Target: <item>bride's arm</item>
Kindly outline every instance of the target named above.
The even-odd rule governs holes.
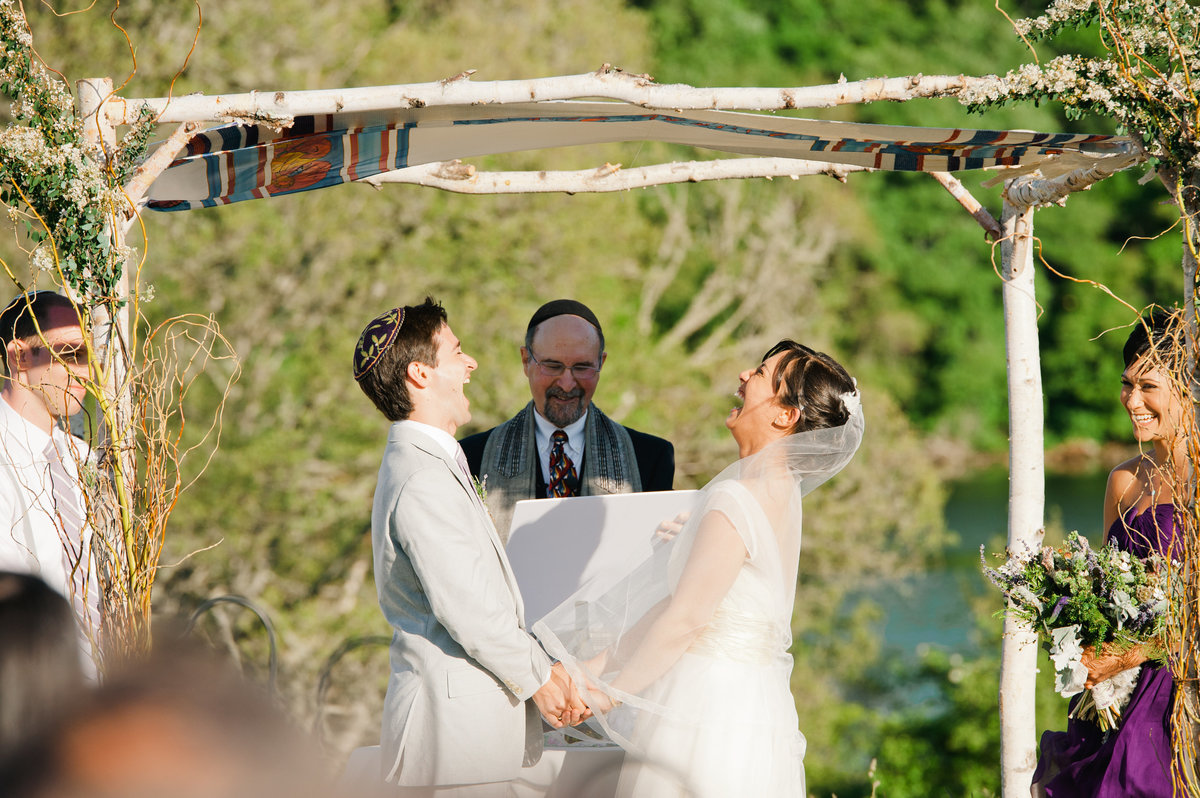
[[[661,676],[674,664],[706,626],[734,582],[747,557],[747,550],[741,538],[727,517],[723,513],[709,512],[701,522],[693,545],[674,593],[658,615],[649,624],[640,642],[611,684],[614,688],[629,693],[638,693]]]

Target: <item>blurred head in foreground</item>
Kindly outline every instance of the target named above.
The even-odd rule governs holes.
[[[74,611],[67,599],[51,588],[40,577],[29,574],[0,572],[0,761],[12,749],[36,734],[79,701],[84,683]]]
[[[286,798],[304,798],[329,795],[325,775],[318,770],[320,759],[309,740],[292,728],[264,695],[226,667],[218,666],[208,655],[191,650],[156,655],[111,677],[69,716],[0,767],[0,780],[9,798]]]

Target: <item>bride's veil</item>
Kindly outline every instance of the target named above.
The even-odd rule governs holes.
[[[550,655],[562,662],[590,705],[617,704],[610,712],[597,712],[594,721],[609,738],[634,754],[642,753],[629,732],[650,713],[665,718],[681,714],[678,706],[667,707],[655,700],[655,690],[624,691],[618,684],[652,684],[662,673],[621,674],[637,647],[648,623],[642,621],[667,603],[680,579],[699,529],[716,514],[726,528],[732,527],[740,536],[760,578],[758,595],[770,605],[770,617],[787,619],[786,623],[766,626],[755,620],[748,630],[757,642],[770,635],[765,649],[779,656],[791,646],[790,623],[801,537],[801,498],[836,474],[851,460],[863,437],[864,422],[857,392],[842,395],[850,419],[842,426],[791,434],[728,466],[700,491],[687,522],[675,539],[657,544],[651,556],[633,568],[599,599],[585,600],[569,597],[532,628]],[[748,626],[722,618],[722,630],[733,628],[733,634],[707,635],[737,647]],[[593,659],[603,652],[609,653],[602,674]],[[566,730],[568,739],[586,740],[588,736],[578,730]],[[714,615],[708,631],[719,623]],[[648,658],[640,655],[636,661],[643,664]]]

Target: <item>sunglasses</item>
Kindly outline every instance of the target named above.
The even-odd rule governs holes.
[[[36,354],[39,350],[49,352],[54,360],[74,365],[88,365],[88,347],[83,344],[63,344],[50,346],[34,345],[30,350]]]

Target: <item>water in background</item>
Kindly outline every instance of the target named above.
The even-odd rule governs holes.
[[[975,615],[970,608],[981,597],[994,596],[997,609],[1001,608],[999,594],[980,574],[979,548],[984,544],[989,554],[1003,551],[1007,533],[1008,470],[983,471],[953,484],[945,512],[947,527],[959,537],[944,559],[922,574],[883,585],[870,593],[870,598],[884,609],[883,633],[886,646],[902,655],[913,656],[919,645],[931,644],[967,654],[975,649]],[[1048,475],[1046,489],[1047,544],[1058,545],[1064,531],[1077,530],[1098,546],[1102,532],[1102,504],[1107,472],[1079,475]]]

